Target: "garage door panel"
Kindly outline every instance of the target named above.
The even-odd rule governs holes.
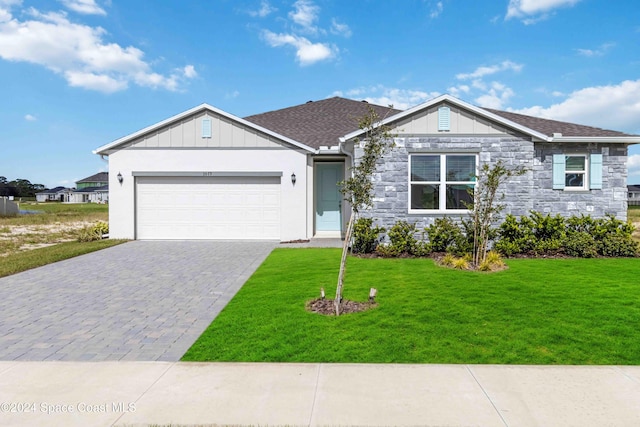
[[[137,238],[142,239],[280,239],[280,177],[136,177],[136,197],[137,215],[136,220]]]

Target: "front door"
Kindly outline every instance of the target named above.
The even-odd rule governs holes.
[[[341,210],[342,202],[342,196],[339,190],[338,183],[344,179],[343,168],[343,163],[315,163],[316,174],[315,178],[316,186],[316,231],[331,231],[340,232],[342,220]]]

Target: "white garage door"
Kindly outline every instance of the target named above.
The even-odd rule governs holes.
[[[280,177],[141,177],[136,178],[136,209],[137,239],[280,239]]]

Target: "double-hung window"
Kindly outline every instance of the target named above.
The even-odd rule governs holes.
[[[602,189],[602,166],[603,158],[602,154],[596,153],[588,155],[571,153],[569,154],[553,154],[553,189],[569,191],[585,191],[597,189]]]
[[[565,155],[565,189],[584,190],[588,189],[587,184],[587,155]]]
[[[473,202],[473,191],[475,186],[477,167],[477,156],[473,154],[410,154],[409,159],[410,166],[409,175],[409,212],[420,213],[426,211],[464,211],[468,209],[467,205]]]

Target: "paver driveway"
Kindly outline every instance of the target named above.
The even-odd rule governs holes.
[[[101,361],[106,360],[177,361],[211,322],[277,244],[272,242],[177,241],[134,241],[0,279],[0,360],[48,360]]]

